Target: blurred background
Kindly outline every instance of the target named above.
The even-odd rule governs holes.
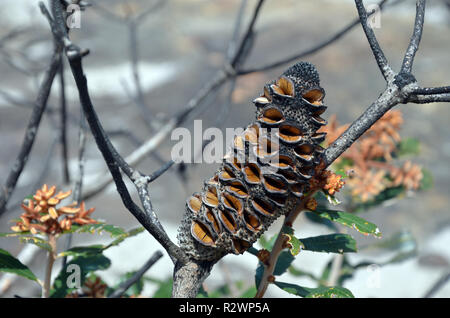
[[[157,1],[131,0],[91,0],[93,5],[81,13],[81,28],[71,30],[72,41],[91,52],[84,60],[91,96],[102,123],[121,154],[126,156],[148,139],[186,104],[226,61],[227,51],[241,4],[241,0],[162,0],[133,30],[127,20],[154,5]],[[420,141],[420,152],[410,160],[431,172],[434,184],[426,191],[408,192],[363,212],[361,216],[378,225],[383,234],[382,240],[351,233],[362,247],[400,235],[407,243],[399,247],[414,251],[414,256],[379,267],[362,268],[343,283],[358,297],[423,297],[440,277],[450,270],[449,162],[450,156],[450,104],[398,105],[404,121],[399,135]],[[53,50],[53,42],[47,21],[40,12],[35,0],[3,0],[0,10],[0,82],[0,180],[3,185],[18,153],[39,85]],[[244,64],[245,68],[259,67],[282,59],[322,42],[358,17],[353,1],[313,0],[267,0],[257,20],[254,46]],[[352,122],[384,90],[385,84],[359,24],[339,40],[304,59],[316,65],[320,74],[322,87],[326,90],[325,104],[329,106],[325,119],[335,113],[340,124]],[[71,189],[70,184],[64,184],[58,126],[59,81],[56,80],[31,156],[8,205],[8,211],[1,216],[0,232],[8,232],[12,224],[8,221],[21,214],[19,203],[44,183],[57,185],[63,189]],[[229,82],[208,98],[182,126],[192,129],[194,119],[201,119],[203,127],[245,127],[254,117],[254,107],[251,100],[259,95],[265,83],[279,76],[289,64],[263,72],[255,72],[238,78],[231,96]],[[421,85],[426,87],[450,85],[450,3],[444,0],[428,1],[423,37],[414,66],[414,74]],[[176,231],[183,214],[186,197],[201,189],[203,183],[217,168],[218,164],[189,164],[174,167],[149,186],[153,207],[172,239],[176,240]],[[380,27],[374,30],[393,68],[398,69],[411,34],[415,12],[415,0],[406,0],[385,8],[381,14]],[[97,274],[112,285],[126,272],[138,269],[160,247],[148,233],[143,233],[106,252],[112,261],[112,267]],[[221,260],[205,283],[210,291],[226,284],[247,288],[253,285],[257,259],[247,254],[239,256],[230,255]],[[113,185],[109,185],[105,190],[87,201],[87,206],[96,208],[95,217],[128,229],[139,224],[124,207]],[[78,172],[78,140],[80,105],[71,73],[66,66],[68,113],[69,167],[72,177]],[[93,184],[106,167],[92,137],[88,134],[84,185]],[[21,277],[13,281],[0,275],[2,297],[39,295],[39,288]],[[319,276],[333,255],[303,251],[295,261],[295,266]],[[150,174],[169,158],[173,141],[168,140],[138,165],[140,171]],[[398,255],[398,250],[361,248],[359,254],[348,254],[350,262],[369,261],[382,262]],[[294,225],[297,234],[305,237],[329,233],[329,229],[300,217]],[[150,277],[166,280],[172,276],[171,260],[166,255],[146,273]],[[45,252],[29,250],[27,264],[41,278],[44,274]],[[111,240],[105,235],[76,234],[72,245],[87,245]],[[0,246],[17,256],[24,246],[14,238],[0,238]],[[134,83],[133,58],[138,68],[145,109],[140,108],[135,101],[138,92]],[[299,277],[287,272],[279,279],[313,287],[316,283],[309,277]],[[245,9],[240,34],[244,31],[257,1],[249,0]],[[267,297],[293,297],[271,285]],[[141,295],[152,296],[159,286],[148,281]],[[450,297],[450,283],[433,295],[437,297]],[[280,229],[276,222],[266,236],[270,237]],[[230,296],[238,296],[239,292],[232,286]]]

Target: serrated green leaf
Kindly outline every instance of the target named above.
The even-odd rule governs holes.
[[[283,232],[288,238],[287,243],[289,247],[289,251],[291,252],[292,256],[294,256],[298,255],[300,251],[303,247],[303,245],[299,239],[294,235],[294,230],[290,227],[283,227]]]
[[[281,282],[276,281],[274,284],[283,290],[289,293],[293,294],[297,296],[309,298],[354,298],[353,294],[347,289],[342,287],[329,287],[321,286],[317,288],[312,288],[304,287],[293,284]]]
[[[28,244],[33,244],[37,246],[42,249],[49,251],[53,251],[51,247],[46,240],[43,239],[36,236],[20,236],[19,239],[21,243]]]
[[[70,248],[69,250],[62,252],[58,254],[58,257],[63,257],[70,256],[75,257],[93,255],[101,253],[104,251],[105,247],[104,245],[98,244],[99,245],[83,246]]]
[[[7,251],[0,248],[0,272],[6,272],[18,275],[26,278],[33,281],[38,281],[37,277],[33,273],[30,269]]]
[[[337,233],[339,234],[332,234],[300,239],[304,246],[305,251],[306,250],[318,252],[336,253],[355,252],[357,251],[356,242],[350,235]]]
[[[29,231],[24,231],[22,232],[6,232],[0,233],[0,237],[16,237],[27,236],[31,235],[31,232]]]
[[[112,238],[115,238],[126,233],[127,232],[123,229],[114,225],[112,225],[104,223],[98,223],[94,224],[76,225],[77,224],[72,225],[71,229],[63,232],[64,234],[69,233],[82,233],[101,234],[105,232],[109,233]]]
[[[111,247],[119,245],[123,241],[128,238],[136,235],[142,232],[144,229],[143,227],[139,227],[131,230],[127,232],[124,232],[116,236],[115,235],[116,239],[108,245],[102,245],[100,244],[89,246],[74,247],[66,251],[59,253],[58,257],[72,256],[76,257],[80,256],[84,256],[97,254],[101,254],[105,250]]]
[[[116,239],[105,247],[105,249],[115,246],[119,245],[121,243],[126,239],[137,235],[145,230],[143,227],[139,227],[126,232],[124,232],[119,235],[117,235]]]
[[[59,274],[55,280],[53,284],[53,288],[51,292],[50,297],[55,298],[62,298],[71,292],[77,289],[76,286],[70,286],[69,288],[68,280],[74,273],[68,270],[75,265],[79,267],[80,273],[79,280],[81,287],[83,284],[88,274],[99,270],[103,270],[107,269],[111,265],[111,261],[106,257],[102,254],[95,254],[91,255],[84,255],[74,258],[62,268]]]
[[[337,232],[338,230],[338,226],[337,228],[336,224],[329,220],[321,217],[317,214],[316,213],[304,212],[304,216],[310,221],[314,223],[319,224],[325,226],[329,229],[333,231],[333,232]],[[317,210],[326,209],[326,207],[320,206],[319,207],[318,205]]]
[[[414,138],[406,137],[408,138],[404,138],[398,143],[397,150],[397,156],[412,155],[418,155],[420,152],[420,142],[418,139]]]
[[[304,247],[301,241],[296,237],[292,235],[287,235],[289,239],[288,238],[287,244],[289,245],[289,249],[292,255],[295,256],[299,254],[299,253]]]
[[[360,217],[350,213],[340,211],[325,209],[320,208],[313,212],[306,212],[309,214],[313,213],[321,217],[338,223],[348,227],[352,228],[365,235],[372,235],[376,237],[381,237],[382,235],[380,231],[376,225]]]

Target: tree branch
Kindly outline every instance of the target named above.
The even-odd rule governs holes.
[[[339,40],[356,26],[360,24],[360,20],[361,19],[357,18],[346,26],[331,36],[327,39],[319,43],[312,47],[295,54],[291,56],[269,64],[260,67],[254,68],[244,69],[237,72],[238,75],[244,75],[255,72],[261,72],[269,70],[283,65],[288,64],[317,52]],[[380,11],[384,9],[387,0],[381,0],[378,4]],[[369,16],[373,15],[376,11],[374,10],[367,15]]]
[[[134,275],[127,280],[122,283],[108,298],[119,298],[134,284],[139,281],[146,272],[163,256],[162,252],[158,251],[151,256],[151,257]]]
[[[419,47],[420,42],[423,31],[424,20],[425,14],[425,6],[426,0],[420,0],[416,2],[416,14],[414,27],[413,34],[411,38],[410,43],[406,52],[404,58],[401,68],[400,73],[411,73],[415,55]]]
[[[61,4],[58,0],[51,0],[54,21],[52,26],[55,35],[63,44],[77,87],[79,94],[80,102],[88,123],[97,145],[104,158],[109,170],[112,175],[122,201],[126,207],[144,227],[167,251],[172,260],[183,260],[185,257],[184,253],[171,241],[159,222],[151,206],[147,190],[147,184],[141,174],[130,167],[122,157],[118,153],[106,135],[95,111],[89,95],[87,80],[84,74],[82,64],[82,59],[86,51],[82,51],[70,41],[64,28],[64,17]],[[137,188],[142,204],[143,202],[144,211],[139,208],[133,201],[123,180],[120,169],[128,176]]]
[[[52,58],[50,65],[44,76],[39,92],[34,105],[32,113],[25,132],[25,136],[21,146],[21,148],[12,168],[0,193],[0,215],[4,213],[7,204],[21,174],[28,160],[28,158],[32,148],[41,122],[42,116],[45,110],[53,82],[59,69],[60,61],[59,52],[55,51]]]
[[[392,80],[394,73],[389,64],[380,46],[372,29],[369,25],[367,20],[368,16],[365,8],[361,0],[355,0],[355,2],[360,19],[361,24],[365,33],[370,46],[380,70],[382,73],[386,81]]]

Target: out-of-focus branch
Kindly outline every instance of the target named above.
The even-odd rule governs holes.
[[[253,28],[260,9],[264,1],[260,0],[257,4],[250,23],[245,33],[244,40],[242,40],[237,50],[220,70],[216,72],[214,76],[204,84],[204,85],[196,94],[183,108],[179,113],[169,120],[148,140],[141,146],[124,159],[131,166],[135,166],[145,158],[149,154],[155,151],[160,144],[165,141],[174,128],[186,121],[191,113],[199,107],[209,95],[217,90],[228,80],[235,77],[238,71],[232,67],[241,61],[243,56],[248,53],[249,47],[248,42],[252,40]],[[111,176],[101,173],[98,178],[93,178],[97,181],[86,186],[83,197],[88,198],[102,190],[112,181]]]
[[[424,296],[424,298],[430,298],[434,295],[447,284],[450,280],[450,271],[448,271],[437,280],[431,287]]]
[[[78,174],[76,175],[76,179],[74,183],[72,195],[74,202],[80,203],[83,183],[85,159],[84,157],[85,153],[86,143],[87,127],[84,115],[82,110],[80,108],[79,133],[78,158]],[[66,237],[65,246],[64,250],[69,250],[72,244],[72,233],[69,233]],[[67,256],[64,256],[62,263],[62,267],[64,268],[67,262]]]
[[[237,72],[238,75],[244,75],[255,72],[261,72],[265,71],[288,64],[317,52],[332,44],[340,39],[345,35],[351,31],[354,27],[360,24],[360,19],[356,17],[356,19],[325,40],[319,43],[308,49],[299,52],[291,56],[269,64],[260,67],[245,69],[243,69]],[[383,0],[378,3],[379,11],[384,10],[387,0]],[[368,17],[377,12],[374,10],[368,14]],[[403,0],[395,2],[394,4],[404,1]]]
[[[127,280],[122,283],[109,297],[110,298],[119,298],[134,284],[139,281],[146,272],[163,256],[162,252],[158,251],[151,256],[151,257],[134,275]]]
[[[0,194],[0,215],[4,213],[7,204],[21,174],[26,164],[37,134],[41,119],[46,107],[54,79],[59,69],[60,61],[59,52],[55,51],[52,58],[50,65],[44,76],[39,92],[34,105],[32,113],[25,132],[25,136],[18,155],[8,176],[5,183],[2,188]]]
[[[64,63],[62,59],[61,60],[59,73],[60,85],[60,137],[62,157],[63,177],[64,183],[67,184],[70,182],[70,176],[68,164],[68,154],[67,131],[67,108],[66,91],[64,73]]]

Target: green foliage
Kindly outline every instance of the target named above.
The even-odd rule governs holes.
[[[134,296],[138,296],[142,293],[144,286],[144,279],[142,276],[138,281],[129,287],[126,291],[123,296],[129,297]],[[113,290],[118,288],[121,284],[127,281],[133,277],[136,273],[138,271],[130,271],[132,272],[128,272],[121,276],[119,281],[113,288]]]
[[[33,244],[37,246],[42,249],[49,251],[53,251],[52,250],[51,246],[47,243],[47,241],[37,236],[30,236],[22,235],[24,236],[19,236],[19,239],[21,243],[24,243]]]
[[[38,280],[31,270],[8,252],[6,250],[0,249],[0,272],[6,272],[15,274],[37,282]]]
[[[154,298],[170,298],[172,294],[172,289],[173,281],[172,277],[165,280],[158,279],[149,277],[145,277],[144,280],[149,281],[157,285],[157,289],[153,295],[151,296]]]
[[[430,171],[426,169],[422,168],[422,172],[423,176],[421,182],[420,180],[420,184],[419,189],[423,191],[430,190],[433,186],[433,177]]]
[[[228,284],[224,284],[211,291],[207,292],[202,287],[196,298],[229,298],[233,297],[246,298],[252,298],[256,295],[257,289],[253,286],[245,289],[245,285],[243,281],[236,281]]]
[[[380,193],[371,200],[366,202],[362,202],[354,201],[349,203],[349,207],[351,211],[355,213],[366,212],[370,209],[378,206],[382,204],[386,201],[396,198],[400,198],[404,196],[405,192],[405,188],[402,186],[393,187],[387,188]]]
[[[117,237],[125,233],[125,230],[119,227],[112,225],[104,223],[95,223],[97,224],[92,224],[78,225],[76,224],[72,225],[70,230],[67,230],[63,232],[63,234],[72,233],[80,233],[101,234],[105,232],[109,233],[113,238]]]
[[[6,232],[0,233],[0,237],[19,237],[19,238],[23,236],[30,236],[31,234],[31,232],[29,231],[24,231],[22,232]]]
[[[279,276],[285,273],[295,259],[295,258],[290,252],[286,251],[282,251],[279,256],[278,259],[277,263],[274,269],[273,273],[275,276]]]
[[[319,279],[313,274],[309,272],[307,272],[295,267],[294,265],[291,265],[288,270],[289,273],[294,276],[299,277],[307,277],[315,281],[319,281]]]
[[[350,235],[337,233],[339,234],[335,234],[323,235],[314,237],[306,238],[300,240],[303,245],[303,249],[316,252],[338,253],[353,252],[357,252],[356,242]]]
[[[294,236],[294,231],[293,229],[289,227],[285,227],[283,230],[283,231],[288,238],[287,244],[289,245],[289,249],[292,255],[294,256],[298,255],[302,248],[303,249],[304,249],[304,245],[303,244],[298,238]]]
[[[66,251],[59,253],[57,257],[74,256],[79,256],[102,253],[106,250],[114,246],[118,245],[126,239],[134,236],[142,232],[144,229],[143,227],[139,227],[128,231],[128,232],[115,226],[116,229],[113,235],[111,233],[111,237],[116,238],[112,242],[106,245],[99,244],[95,245],[88,246],[74,247]]]
[[[259,244],[261,245],[263,249],[265,249],[269,251],[271,251],[274,244],[277,238],[277,234],[273,236],[269,239],[265,239],[267,238],[263,235],[261,236],[259,240]]]
[[[414,155],[418,155],[420,152],[420,142],[418,139],[414,138],[410,138],[406,137],[408,138],[404,138],[398,143],[397,147],[396,156]]]
[[[361,233],[367,235],[371,234],[376,237],[381,237],[381,233],[376,225],[362,218],[350,213],[340,211],[318,208],[313,212],[306,212],[309,214],[313,213],[321,217],[338,223],[356,230]]]
[[[102,254],[88,254],[86,255],[80,255],[74,258],[68,263],[62,269],[57,277],[54,282],[50,297],[55,298],[60,298],[64,297],[68,294],[77,289],[74,283],[71,279],[73,274],[74,274],[74,270],[80,269],[79,275],[81,276],[73,275],[79,277],[79,282],[82,286],[87,276],[91,273],[100,270],[104,270],[110,267],[111,261],[106,257]]]

